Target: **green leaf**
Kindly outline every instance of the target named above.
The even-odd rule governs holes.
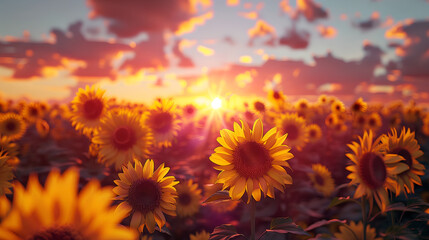
[[[230,195],[229,197],[229,192],[225,190],[221,191],[218,191],[206,199],[203,203],[214,202],[224,201],[227,200],[231,200]]]
[[[246,240],[245,236],[241,234],[238,234],[234,226],[229,224],[225,224],[217,227],[214,230],[210,235],[210,236],[209,240]]]
[[[370,220],[371,221],[375,219],[378,215],[391,211],[413,212],[416,213],[420,214],[424,213],[424,211],[419,204],[411,204],[407,206],[405,205],[401,202],[396,202],[398,203],[394,203],[387,206],[384,212],[378,212],[375,214],[373,216]]]
[[[354,202],[360,205],[360,202],[356,200],[349,197],[335,197],[331,202],[329,206],[327,207],[330,208],[331,208],[338,205],[349,202]]]

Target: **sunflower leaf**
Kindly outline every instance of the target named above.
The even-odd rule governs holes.
[[[210,240],[246,240],[245,236],[241,234],[238,234],[234,226],[229,224],[225,224],[223,225],[217,226],[210,235]]]
[[[345,224],[346,222],[346,220],[332,219],[330,220],[322,220],[314,223],[309,226],[304,230],[306,231],[310,231],[320,227],[326,225],[333,223],[340,223]]]
[[[229,192],[224,190],[225,191],[218,191],[206,199],[203,203],[214,202],[224,201],[227,200],[231,200],[230,195],[229,197]]]
[[[265,231],[263,235],[267,232],[270,233],[276,233],[285,234],[290,233],[300,235],[310,235],[299,226],[294,223],[291,218],[276,218],[272,220],[270,225],[270,229]]]
[[[331,208],[338,205],[348,202],[354,202],[360,205],[360,202],[356,200],[349,197],[335,197],[331,202],[329,206],[327,207],[330,208]]]

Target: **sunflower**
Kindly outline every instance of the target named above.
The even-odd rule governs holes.
[[[325,124],[326,126],[331,128],[335,126],[339,121],[337,114],[331,113],[325,118]]]
[[[115,163],[115,168],[118,169],[123,165],[135,158],[141,158],[146,156],[151,143],[151,135],[149,131],[142,123],[137,115],[123,109],[122,109],[116,114],[109,112],[106,118],[103,119],[100,129],[96,131],[92,141],[94,144],[98,144],[100,148],[99,153],[99,160],[109,166]]]
[[[191,179],[186,182],[182,182],[176,186],[178,196],[176,210],[178,216],[183,217],[191,216],[195,214],[199,211],[201,198],[201,189],[198,188],[198,184],[194,183]]]
[[[396,154],[382,154],[382,144],[380,144],[380,137],[373,141],[373,133],[370,129],[369,133],[365,131],[362,138],[359,136],[360,143],[353,142],[347,146],[354,152],[345,154],[352,161],[352,165],[347,166],[346,169],[351,172],[347,177],[352,181],[348,184],[357,184],[357,188],[354,195],[354,198],[358,198],[366,196],[369,200],[371,206],[373,205],[373,197],[382,211],[384,211],[389,201],[388,195],[386,189],[389,189],[393,191],[397,188],[396,185],[395,176],[409,169],[407,164],[400,162],[404,159]]]
[[[40,104],[38,103],[27,103],[22,110],[22,115],[28,122],[33,123],[37,121],[39,119],[43,118],[45,112],[40,108]]]
[[[308,111],[310,107],[309,104],[308,100],[303,98],[299,99],[295,104],[295,109],[298,111],[296,112],[304,113]]]
[[[356,113],[358,114],[354,114],[352,120],[352,124],[355,128],[360,129],[364,129],[367,125],[367,116],[363,113]]]
[[[151,234],[153,233],[157,224],[160,229],[165,225],[166,221],[163,212],[174,217],[176,214],[176,201],[177,193],[174,187],[178,183],[173,176],[166,176],[170,168],[166,167],[162,163],[154,172],[154,164],[153,160],[146,160],[143,167],[140,161],[135,161],[134,169],[130,162],[127,167],[123,167],[123,173],[119,173],[120,180],[114,181],[117,186],[112,191],[119,196],[115,199],[123,200],[117,207],[116,211],[128,215],[132,215],[130,224],[131,228],[135,228],[143,232],[145,225]]]
[[[268,93],[268,101],[273,105],[276,110],[284,110],[286,106],[286,101],[287,99],[283,92],[275,90],[270,90]]]
[[[190,240],[209,240],[210,237],[210,233],[207,232],[203,230],[203,231],[193,234],[190,235]]]
[[[367,103],[362,100],[364,99],[360,98],[356,100],[350,107],[351,112],[356,113],[362,113],[366,111],[367,109]]]
[[[38,119],[37,121],[36,119],[36,129],[40,137],[45,138],[46,138],[49,133],[50,128],[48,122],[42,119]]]
[[[295,112],[290,114],[283,114],[276,120],[276,124],[279,129],[281,129],[282,134],[287,134],[286,144],[291,147],[295,147],[299,150],[303,148],[308,141],[308,130],[305,123],[305,119],[303,117],[299,117]]]
[[[402,192],[406,194],[409,193],[414,193],[414,184],[423,185],[419,176],[424,175],[425,168],[416,158],[422,156],[423,154],[417,141],[415,138],[415,133],[410,131],[410,129],[405,130],[405,127],[403,127],[399,137],[395,128],[391,129],[391,133],[387,135],[383,135],[381,139],[383,144],[383,151],[388,154],[398,154],[404,158],[404,162],[408,165],[409,169],[402,173],[397,176],[397,183],[396,194],[397,196]]]
[[[197,108],[193,105],[192,104],[188,104],[184,106],[182,110],[183,114],[183,115],[186,120],[191,119],[195,117],[197,112]]]
[[[345,112],[345,107],[343,102],[339,100],[335,100],[331,105],[331,111],[334,113],[340,114]]]
[[[11,112],[3,114],[0,114],[0,134],[7,137],[11,140],[15,140],[19,139],[23,136],[25,132],[27,127],[24,121],[21,116]]]
[[[12,168],[7,162],[9,158],[8,157],[5,152],[0,151],[0,196],[4,195],[5,194],[11,194],[10,187],[11,189],[12,185],[10,182],[13,178],[13,175]]]
[[[326,197],[330,196],[334,190],[335,189],[335,185],[334,180],[331,175],[331,172],[323,165],[319,164],[315,164],[311,166],[313,171],[312,173],[308,173],[308,175],[315,189]]]
[[[335,233],[334,235],[337,239],[344,240],[365,240],[363,239],[370,240],[382,240],[382,238],[376,238],[376,232],[374,228],[371,228],[368,224],[366,227],[366,237],[364,237],[363,224],[362,222],[358,222],[357,224],[354,222],[350,222],[350,224],[346,224],[345,226],[340,226],[339,229],[340,232]]]
[[[101,121],[106,114],[107,107],[107,102],[104,96],[105,90],[98,89],[93,86],[92,87],[86,86],[85,90],[80,87],[77,94],[71,103],[72,105],[71,119],[72,123],[76,130],[82,130],[84,134],[89,134],[93,131],[101,126]]]
[[[308,138],[309,142],[310,142],[314,143],[319,141],[322,136],[322,131],[319,125],[315,124],[311,124],[307,126],[308,134]]]
[[[12,208],[6,218],[0,223],[0,239],[8,239],[12,240],[27,239],[136,239],[135,232],[119,225],[123,217],[120,213],[116,214],[114,208],[110,207],[112,197],[111,188],[106,187],[101,189],[100,184],[96,179],[91,181],[78,193],[79,173],[76,168],[71,168],[61,175],[57,169],[51,171],[43,189],[35,175],[30,176],[26,190],[19,182],[14,185],[14,196]]]
[[[15,143],[11,142],[9,138],[5,136],[1,136],[3,137],[0,137],[0,152],[4,152],[7,156],[8,160],[7,161],[10,166],[15,167],[20,161],[18,157],[17,157],[19,152],[18,149],[18,145]]]
[[[367,119],[367,128],[373,130],[373,131],[377,131],[382,125],[382,121],[381,117],[378,113],[374,112],[370,114]]]
[[[274,188],[283,192],[283,189],[286,184],[292,184],[292,178],[283,167],[291,168],[287,161],[293,157],[288,146],[283,144],[285,142],[287,135],[279,136],[276,128],[273,128],[263,135],[263,127],[261,119],[257,119],[254,124],[251,130],[246,122],[241,121],[241,127],[235,122],[233,131],[226,129],[221,130],[217,141],[221,144],[209,158],[213,163],[218,164],[214,168],[221,171],[218,176],[217,183],[223,183],[223,189],[229,188],[229,195],[234,200],[240,199],[246,190],[248,198],[249,203],[252,196],[256,201],[260,201],[262,189],[264,196],[275,197]]]
[[[145,125],[147,125],[151,131],[153,135],[155,143],[159,146],[170,146],[173,139],[177,136],[181,126],[181,122],[177,113],[176,108],[174,102],[170,100],[157,99],[151,109],[146,113],[145,120]]]

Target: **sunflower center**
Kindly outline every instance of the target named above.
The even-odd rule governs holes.
[[[376,120],[374,118],[370,118],[368,122],[369,125],[371,126],[375,126],[376,124]]]
[[[153,116],[151,122],[151,126],[154,131],[160,133],[164,133],[168,132],[171,128],[173,121],[173,117],[170,113],[166,112],[160,112],[162,113],[157,113],[154,115]]]
[[[315,180],[318,185],[323,185],[324,183],[324,178],[318,174],[315,174]]]
[[[312,129],[309,131],[309,135],[311,138],[315,138],[317,134],[316,131],[317,130]]]
[[[275,99],[279,99],[280,97],[280,95],[276,90],[273,94],[273,98]]]
[[[33,116],[38,116],[38,109],[34,107],[30,107],[29,112],[30,115]]]
[[[298,127],[294,124],[287,124],[283,126],[283,129],[285,133],[288,133],[288,137],[286,137],[290,140],[295,140],[297,139],[299,135],[299,131]]]
[[[84,114],[87,119],[91,119],[91,120],[99,118],[102,112],[103,108],[103,104],[101,100],[99,99],[92,99],[85,101],[85,102],[83,106]]]
[[[128,127],[118,127],[115,131],[113,135],[113,140],[114,144],[118,149],[122,150],[126,150],[130,148],[135,144],[136,140],[136,138],[134,132]]]
[[[374,153],[365,153],[362,157],[360,161],[360,174],[363,182],[371,188],[376,189],[383,186],[385,182],[387,175],[386,166],[382,158],[378,155]]]
[[[393,154],[397,154],[401,156],[405,159],[406,164],[411,168],[413,164],[412,157],[412,156],[409,151],[403,148],[397,148],[392,151]]]
[[[17,129],[17,126],[15,122],[13,121],[8,121],[5,125],[6,129],[9,131],[13,131]]]
[[[155,181],[148,179],[138,179],[130,186],[128,200],[129,204],[131,205],[133,209],[142,213],[145,214],[150,211],[154,211],[161,203],[161,192],[159,187]]]
[[[357,103],[354,103],[352,107],[353,111],[357,111],[356,112],[361,110],[361,105]]]
[[[84,239],[78,232],[71,228],[62,226],[63,227],[54,227],[38,233],[34,235],[30,238],[27,240],[56,240],[60,239],[65,240],[82,240]]]
[[[195,109],[192,107],[188,107],[187,106],[186,111],[189,115],[192,115],[194,113]]]
[[[178,195],[178,201],[181,205],[186,206],[190,204],[192,199],[189,193],[185,192],[187,193],[182,193]]]
[[[272,158],[271,157],[268,150],[264,146],[256,142],[250,141],[241,144],[237,147],[233,154],[233,162],[237,172],[242,176],[247,177],[253,178],[262,177],[271,167]]]
[[[357,120],[357,122],[361,125],[363,125],[365,122],[365,118],[363,116],[359,116]]]
[[[265,105],[261,102],[256,102],[254,103],[254,107],[257,111],[261,112],[264,112],[265,110]]]

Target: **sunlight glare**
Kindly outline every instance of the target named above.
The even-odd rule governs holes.
[[[216,97],[217,98],[214,98],[211,104],[212,108],[215,109],[219,109],[222,105],[222,100],[220,98]]]

